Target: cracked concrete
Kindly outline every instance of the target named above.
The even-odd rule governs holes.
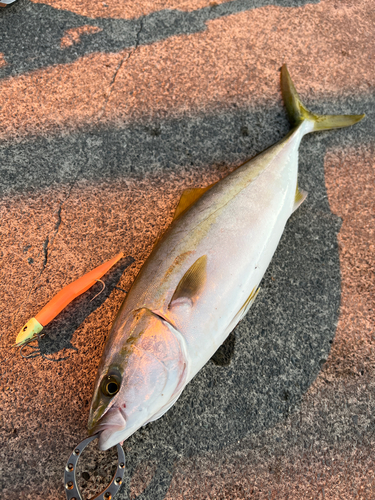
[[[74,445],[86,436],[87,415],[97,366],[114,316],[158,236],[168,227],[182,189],[211,184],[285,135],[290,130],[280,96],[278,68],[286,61],[305,105],[316,113],[366,113],[366,119],[351,129],[310,135],[303,140],[300,150],[300,186],[308,192],[308,199],[291,218],[253,308],[226,343],[188,386],[178,402],[163,418],[138,431],[124,445],[128,466],[118,499],[276,499],[280,498],[375,499],[374,340],[374,166],[375,122],[373,57],[374,13],[372,1],[220,1],[217,6],[198,0],[108,4],[118,18],[103,18],[106,7],[83,0],[62,11],[63,0],[48,0],[49,6],[22,0],[0,13],[0,224],[1,338],[0,487],[2,499],[64,499],[63,466]],[[90,303],[101,288],[100,283],[69,305],[46,329],[32,358],[26,360],[9,347],[22,325],[65,285],[121,251],[127,256],[104,278],[106,289]],[[110,481],[113,454],[99,453],[94,444],[82,458],[78,479],[86,497],[98,491]],[[86,25],[102,29],[81,37],[77,43],[61,49],[64,32]],[[143,17],[129,15],[141,7]]]
[[[76,182],[82,170],[82,167],[78,172],[75,178],[68,188],[67,195],[61,202],[58,207],[53,213],[57,215],[57,220],[52,230],[50,230],[42,244],[42,255],[43,257],[42,266],[39,273],[35,278],[25,299],[20,305],[14,315],[12,321],[12,325],[16,325],[19,319],[20,314],[23,313],[23,309],[24,303],[28,301],[32,293],[38,286],[43,273],[47,266],[49,257],[53,249],[54,243],[59,231],[62,221],[61,211],[62,211],[64,205],[68,200],[70,196]]]
[[[136,38],[135,42],[134,49],[126,55],[123,58],[118,65],[114,74],[107,93],[106,94],[106,98],[101,112],[98,118],[98,122],[100,121],[105,113],[107,105],[113,91],[117,76],[119,72],[122,68],[125,62],[129,61],[129,60],[135,52],[139,45],[140,37],[143,27],[143,19],[142,16],[139,20],[140,27],[138,33],[136,34]]]

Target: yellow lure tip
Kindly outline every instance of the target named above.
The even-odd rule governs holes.
[[[43,327],[36,318],[33,318],[28,321],[20,331],[16,338],[16,342],[13,346],[21,346],[33,338],[39,333],[43,330]]]

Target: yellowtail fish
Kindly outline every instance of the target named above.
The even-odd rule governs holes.
[[[281,85],[283,98],[293,129],[284,139],[236,169],[224,179],[208,187],[184,191],[176,210],[173,222],[155,247],[139,273],[114,322],[99,367],[91,406],[88,427],[91,433],[99,433],[99,448],[105,450],[125,440],[142,426],[161,417],[177,400],[184,388],[211,357],[250,308],[256,297],[259,284],[274,254],[288,219],[307,196],[298,186],[298,150],[302,137],[309,132],[349,126],[361,120],[365,115],[313,115],[302,105],[285,65],[281,69]]]

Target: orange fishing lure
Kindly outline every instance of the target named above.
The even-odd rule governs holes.
[[[17,336],[15,346],[21,346],[35,338],[44,328],[51,321],[74,299],[85,292],[94,284],[116,263],[125,255],[121,252],[110,260],[102,264],[70,284],[65,287],[52,298],[42,309],[36,316],[29,320],[21,330]]]

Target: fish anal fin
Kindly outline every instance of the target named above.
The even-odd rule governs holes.
[[[175,210],[173,219],[176,219],[180,215],[188,208],[192,205],[206,192],[213,187],[216,183],[216,182],[204,188],[191,188],[184,190],[182,194],[178,204]]]
[[[255,300],[259,292],[260,288],[258,288],[254,287],[249,296],[240,310],[238,314],[240,314],[240,320],[245,316],[248,311]]]
[[[177,286],[170,302],[169,307],[170,309],[174,305],[181,305],[185,303],[189,303],[193,304],[193,301],[204,287],[206,280],[207,255],[203,255],[195,261],[193,265],[187,270]]]
[[[259,288],[254,287],[251,292],[249,296],[234,317],[231,322],[228,328],[228,335],[235,327],[244,317],[249,310],[251,306],[254,302],[260,290],[260,286]]]
[[[307,192],[304,191],[299,189],[298,185],[297,183],[295,197],[294,201],[293,212],[303,203],[307,196]]]

